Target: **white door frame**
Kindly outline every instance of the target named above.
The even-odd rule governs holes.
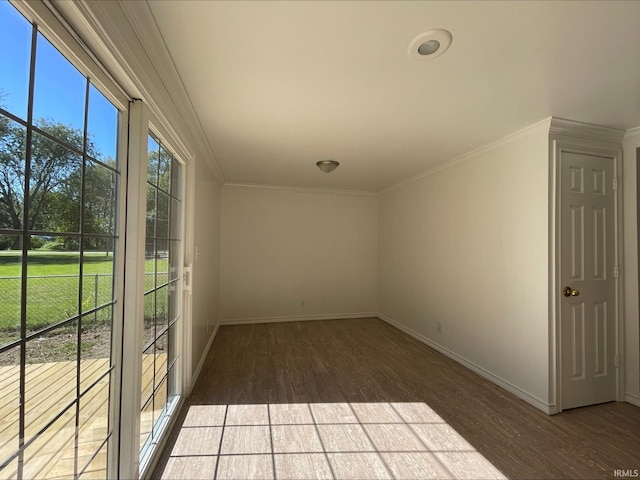
[[[128,183],[125,259],[127,280],[124,293],[124,318],[128,320],[123,341],[122,385],[136,388],[123,388],[120,393],[122,406],[118,420],[121,430],[119,440],[119,455],[113,455],[118,460],[118,478],[146,478],[152,473],[167,440],[168,434],[186,397],[190,393],[191,371],[191,348],[185,341],[191,341],[191,307],[190,296],[179,299],[179,307],[182,311],[181,326],[177,332],[178,342],[182,345],[178,354],[180,358],[176,371],[180,399],[173,405],[170,418],[160,425],[161,440],[149,456],[140,459],[140,407],[141,401],[140,380],[142,372],[142,354],[143,323],[134,320],[144,317],[145,243],[148,137],[150,131],[157,135],[176,157],[183,161],[182,192],[184,215],[182,229],[182,248],[179,254],[179,279],[183,273],[183,259],[191,261],[193,237],[193,219],[186,209],[193,209],[193,189],[189,189],[188,176],[193,176],[193,158],[176,138],[165,133],[165,129],[156,120],[150,107],[140,100],[132,101],[129,110]]]
[[[180,326],[176,332],[176,342],[179,346],[178,357],[178,363],[175,370],[178,399],[172,406],[168,412],[170,418],[165,418],[158,431],[160,440],[150,454],[142,459],[136,474],[142,479],[150,478],[159,460],[164,449],[170,433],[187,396],[191,393],[191,353],[192,331],[191,272],[185,277],[185,267],[191,267],[193,251],[193,216],[194,190],[192,186],[194,182],[194,167],[193,156],[174,130],[169,128],[155,115],[156,111],[152,105],[143,105],[147,110],[145,140],[151,131],[182,165],[181,183],[183,208],[180,216],[182,224],[181,245],[178,263],[178,272],[179,284],[182,291],[178,298],[178,308],[181,312]],[[141,246],[144,254],[144,225],[141,234],[142,241]],[[145,171],[143,182],[145,186],[140,191],[146,191],[146,182],[147,176]],[[142,323],[140,323],[140,332],[142,332]],[[145,150],[144,159],[148,158]],[[142,200],[146,202],[146,194]]]
[[[549,414],[562,412],[562,383],[560,331],[560,267],[561,255],[559,239],[560,159],[563,152],[568,152],[609,157],[613,159],[615,176],[617,180],[617,188],[614,200],[615,211],[614,224],[615,245],[614,261],[618,268],[618,275],[615,279],[616,303],[614,308],[616,331],[616,353],[619,367],[616,374],[616,399],[621,402],[624,398],[624,350],[623,279],[622,264],[623,254],[622,153],[621,144],[624,131],[566,121],[553,118],[551,123],[549,149],[550,167],[549,240],[550,244],[549,277]]]

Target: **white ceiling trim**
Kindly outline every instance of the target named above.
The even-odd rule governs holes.
[[[215,175],[220,183],[224,183],[224,177],[219,166],[212,148],[208,141],[193,105],[164,41],[147,3],[148,2],[121,2],[122,8],[125,14],[137,35],[143,48],[150,59],[155,72],[160,79],[168,95],[176,107],[177,112],[184,124],[190,128],[194,127],[197,134],[193,138],[206,153],[206,161],[212,168]],[[156,107],[157,112],[153,112],[158,115],[162,115],[162,110]],[[187,114],[187,119],[183,113]]]
[[[313,187],[300,187],[288,186],[266,185],[254,184],[232,183],[224,183],[223,189],[238,188],[246,189],[247,188],[261,189],[287,191],[301,193],[308,193],[334,195],[340,195],[362,197],[371,197],[375,198],[379,195],[375,192],[354,190],[321,188]]]
[[[157,68],[154,62],[162,58],[161,50],[166,48],[146,2],[99,2],[87,0],[80,0],[73,2],[59,2],[55,4],[64,17],[129,95],[130,99],[141,98],[147,105],[157,120],[157,125],[186,161],[196,158],[209,166],[220,185],[224,179],[210,146],[189,100],[181,101],[180,96],[186,94],[179,78],[174,77],[173,82],[159,71],[165,70],[175,75],[175,66],[165,50],[165,61]],[[148,31],[155,32],[159,46],[151,49]],[[177,100],[172,91],[180,93]],[[188,105],[190,109],[180,108],[180,105]]]
[[[60,36],[49,20],[42,17],[41,4],[34,2],[23,2],[14,4],[19,9],[27,9],[39,19],[39,29],[53,36],[57,41],[56,46],[73,60],[76,67],[83,65],[89,78],[94,85],[98,86],[111,102],[122,110],[126,110],[131,95],[126,90],[113,76],[109,70],[94,53],[91,47],[87,45],[78,31],[72,27],[58,8],[58,4],[53,3],[52,0],[43,0],[43,4],[62,25],[64,29],[76,42],[83,54],[79,56],[73,42]],[[77,19],[81,21],[85,32],[88,25],[86,20],[80,15],[75,15]],[[89,57],[89,61],[85,58],[80,57]]]
[[[580,122],[558,118],[552,118],[550,126],[550,134],[582,138],[593,140],[603,141],[618,144],[621,142],[626,132],[625,130],[616,129]]]
[[[640,126],[630,129],[626,132],[624,136],[624,140],[638,136],[640,136]]]
[[[380,191],[380,196],[389,193],[401,187],[419,180],[464,162],[472,160],[479,156],[517,141],[544,131],[549,132],[550,125],[553,120],[551,116],[508,135],[500,139],[442,163],[398,182]]]
[[[100,23],[96,17],[95,13],[87,9],[84,3],[80,1],[74,2],[59,2],[53,3],[48,0],[47,5],[64,24],[71,30],[71,34],[90,55],[99,66],[104,69],[105,73],[122,92],[126,98],[126,102],[121,107],[126,108],[129,101],[140,94],[136,86],[137,76],[127,69],[118,50],[113,48],[105,32],[113,27],[106,27],[110,20],[107,15]]]
[[[640,110],[637,103],[640,67],[633,48],[640,40],[640,30],[634,21],[640,13],[640,2],[593,1],[589,2],[457,2],[441,1],[419,2],[373,1],[352,2],[222,1],[146,1],[147,5],[131,8],[150,11],[165,45],[155,45],[149,32],[141,33],[153,49],[167,47],[227,180],[239,183],[338,188],[379,192],[411,176],[481,147],[546,117],[567,118],[624,130],[640,125]],[[406,53],[408,42],[422,31],[447,28],[455,39],[446,54],[427,62],[415,62]],[[331,178],[311,175],[301,162],[309,162],[334,157],[350,168]]]

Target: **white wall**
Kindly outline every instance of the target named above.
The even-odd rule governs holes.
[[[372,195],[324,192],[307,190],[252,187],[225,185],[222,190],[220,317],[222,321],[240,321],[250,319],[273,319],[354,316],[377,312],[377,198]]]
[[[219,263],[220,243],[220,225],[221,189],[207,166],[202,162],[196,165],[195,180],[194,244],[193,261],[192,318],[192,369],[195,374],[205,354],[208,343],[218,323],[220,267]]]
[[[623,274],[625,289],[624,316],[625,328],[625,396],[626,400],[640,406],[640,354],[638,278],[638,232],[637,215],[638,211],[637,182],[637,156],[636,149],[640,148],[640,128],[628,131],[623,143],[623,160],[624,248]]]
[[[549,191],[548,130],[538,128],[505,139],[445,168],[384,192],[380,198],[379,235],[379,310],[383,317],[455,354],[496,378],[542,409],[549,403],[548,371],[549,367],[548,327]],[[437,332],[436,322],[442,322],[442,333]]]

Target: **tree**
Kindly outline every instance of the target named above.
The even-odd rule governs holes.
[[[88,159],[83,167],[82,153],[85,139],[83,131],[48,119],[37,119],[31,140],[29,164],[26,159],[27,147],[26,128],[0,113],[0,228],[6,229],[57,232],[80,232],[80,212],[84,207],[84,233],[107,233],[113,230],[116,195],[115,175],[107,168]],[[19,236],[4,238],[2,247],[18,248]],[[89,137],[85,150],[89,157],[97,158],[95,146]],[[4,107],[5,92],[0,89],[0,107]],[[71,237],[65,237],[69,247],[77,247]],[[109,165],[116,165],[112,158],[103,162]],[[28,171],[29,185],[24,185]],[[84,182],[84,197],[81,189]]]
[[[169,235],[168,229],[169,225],[169,195],[171,187],[175,188],[175,185],[171,185],[172,179],[172,169],[174,165],[173,157],[166,149],[161,146],[158,152],[156,150],[148,152],[148,178],[151,183],[166,193],[159,192],[157,193],[155,188],[147,188],[147,218],[146,233],[147,237],[155,237],[159,239],[167,239]]]
[[[24,129],[20,125],[10,123],[8,119],[3,117],[0,129],[0,164],[2,168],[0,174],[0,219],[4,222],[0,225],[6,228],[21,229],[23,217],[24,179],[24,164],[26,136]]]
[[[81,185],[82,156],[72,150],[34,131],[32,138],[29,168],[30,179],[28,189],[29,194],[25,206],[26,138],[26,128],[0,115],[0,228],[23,229],[25,207],[28,212],[28,223],[25,227],[30,230],[65,231],[78,231]],[[36,123],[37,128],[78,151],[82,151],[84,139],[83,132],[63,124],[40,118]],[[111,180],[106,187],[92,186],[95,195],[102,195],[111,188]],[[87,152],[90,156],[95,154],[93,143],[89,141],[87,145]],[[92,185],[100,183],[93,175]],[[72,230],[67,229],[75,220]]]
[[[103,234],[113,232],[114,226],[115,205],[117,193],[115,180],[113,172],[101,165],[88,160],[85,167],[84,174],[83,230],[87,234]],[[60,187],[48,195],[48,217],[51,223],[56,226],[56,231],[73,232],[80,232],[80,203],[81,169],[77,169],[61,182]],[[88,238],[85,247],[91,249],[100,248],[100,246]]]
[[[3,207],[2,199],[0,202],[0,228],[12,225],[12,219],[7,209]],[[0,142],[7,136],[9,129],[10,119],[0,114]],[[4,250],[11,247],[12,239],[6,236],[0,236],[0,250]],[[6,96],[5,92],[0,88],[0,107],[4,107],[3,101]],[[0,165],[4,167],[5,166],[1,159],[4,151],[0,143]],[[5,172],[3,167],[3,172],[0,172],[0,176],[5,177],[6,172]],[[4,195],[2,195],[2,190],[0,190],[0,198],[4,199]]]

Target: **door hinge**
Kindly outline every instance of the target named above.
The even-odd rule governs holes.
[[[613,274],[615,279],[619,278],[619,269],[618,265],[614,265],[613,270]]]
[[[617,178],[613,178],[613,190],[617,190],[618,185]]]
[[[617,369],[619,366],[619,355],[615,355],[614,361],[614,365]]]

